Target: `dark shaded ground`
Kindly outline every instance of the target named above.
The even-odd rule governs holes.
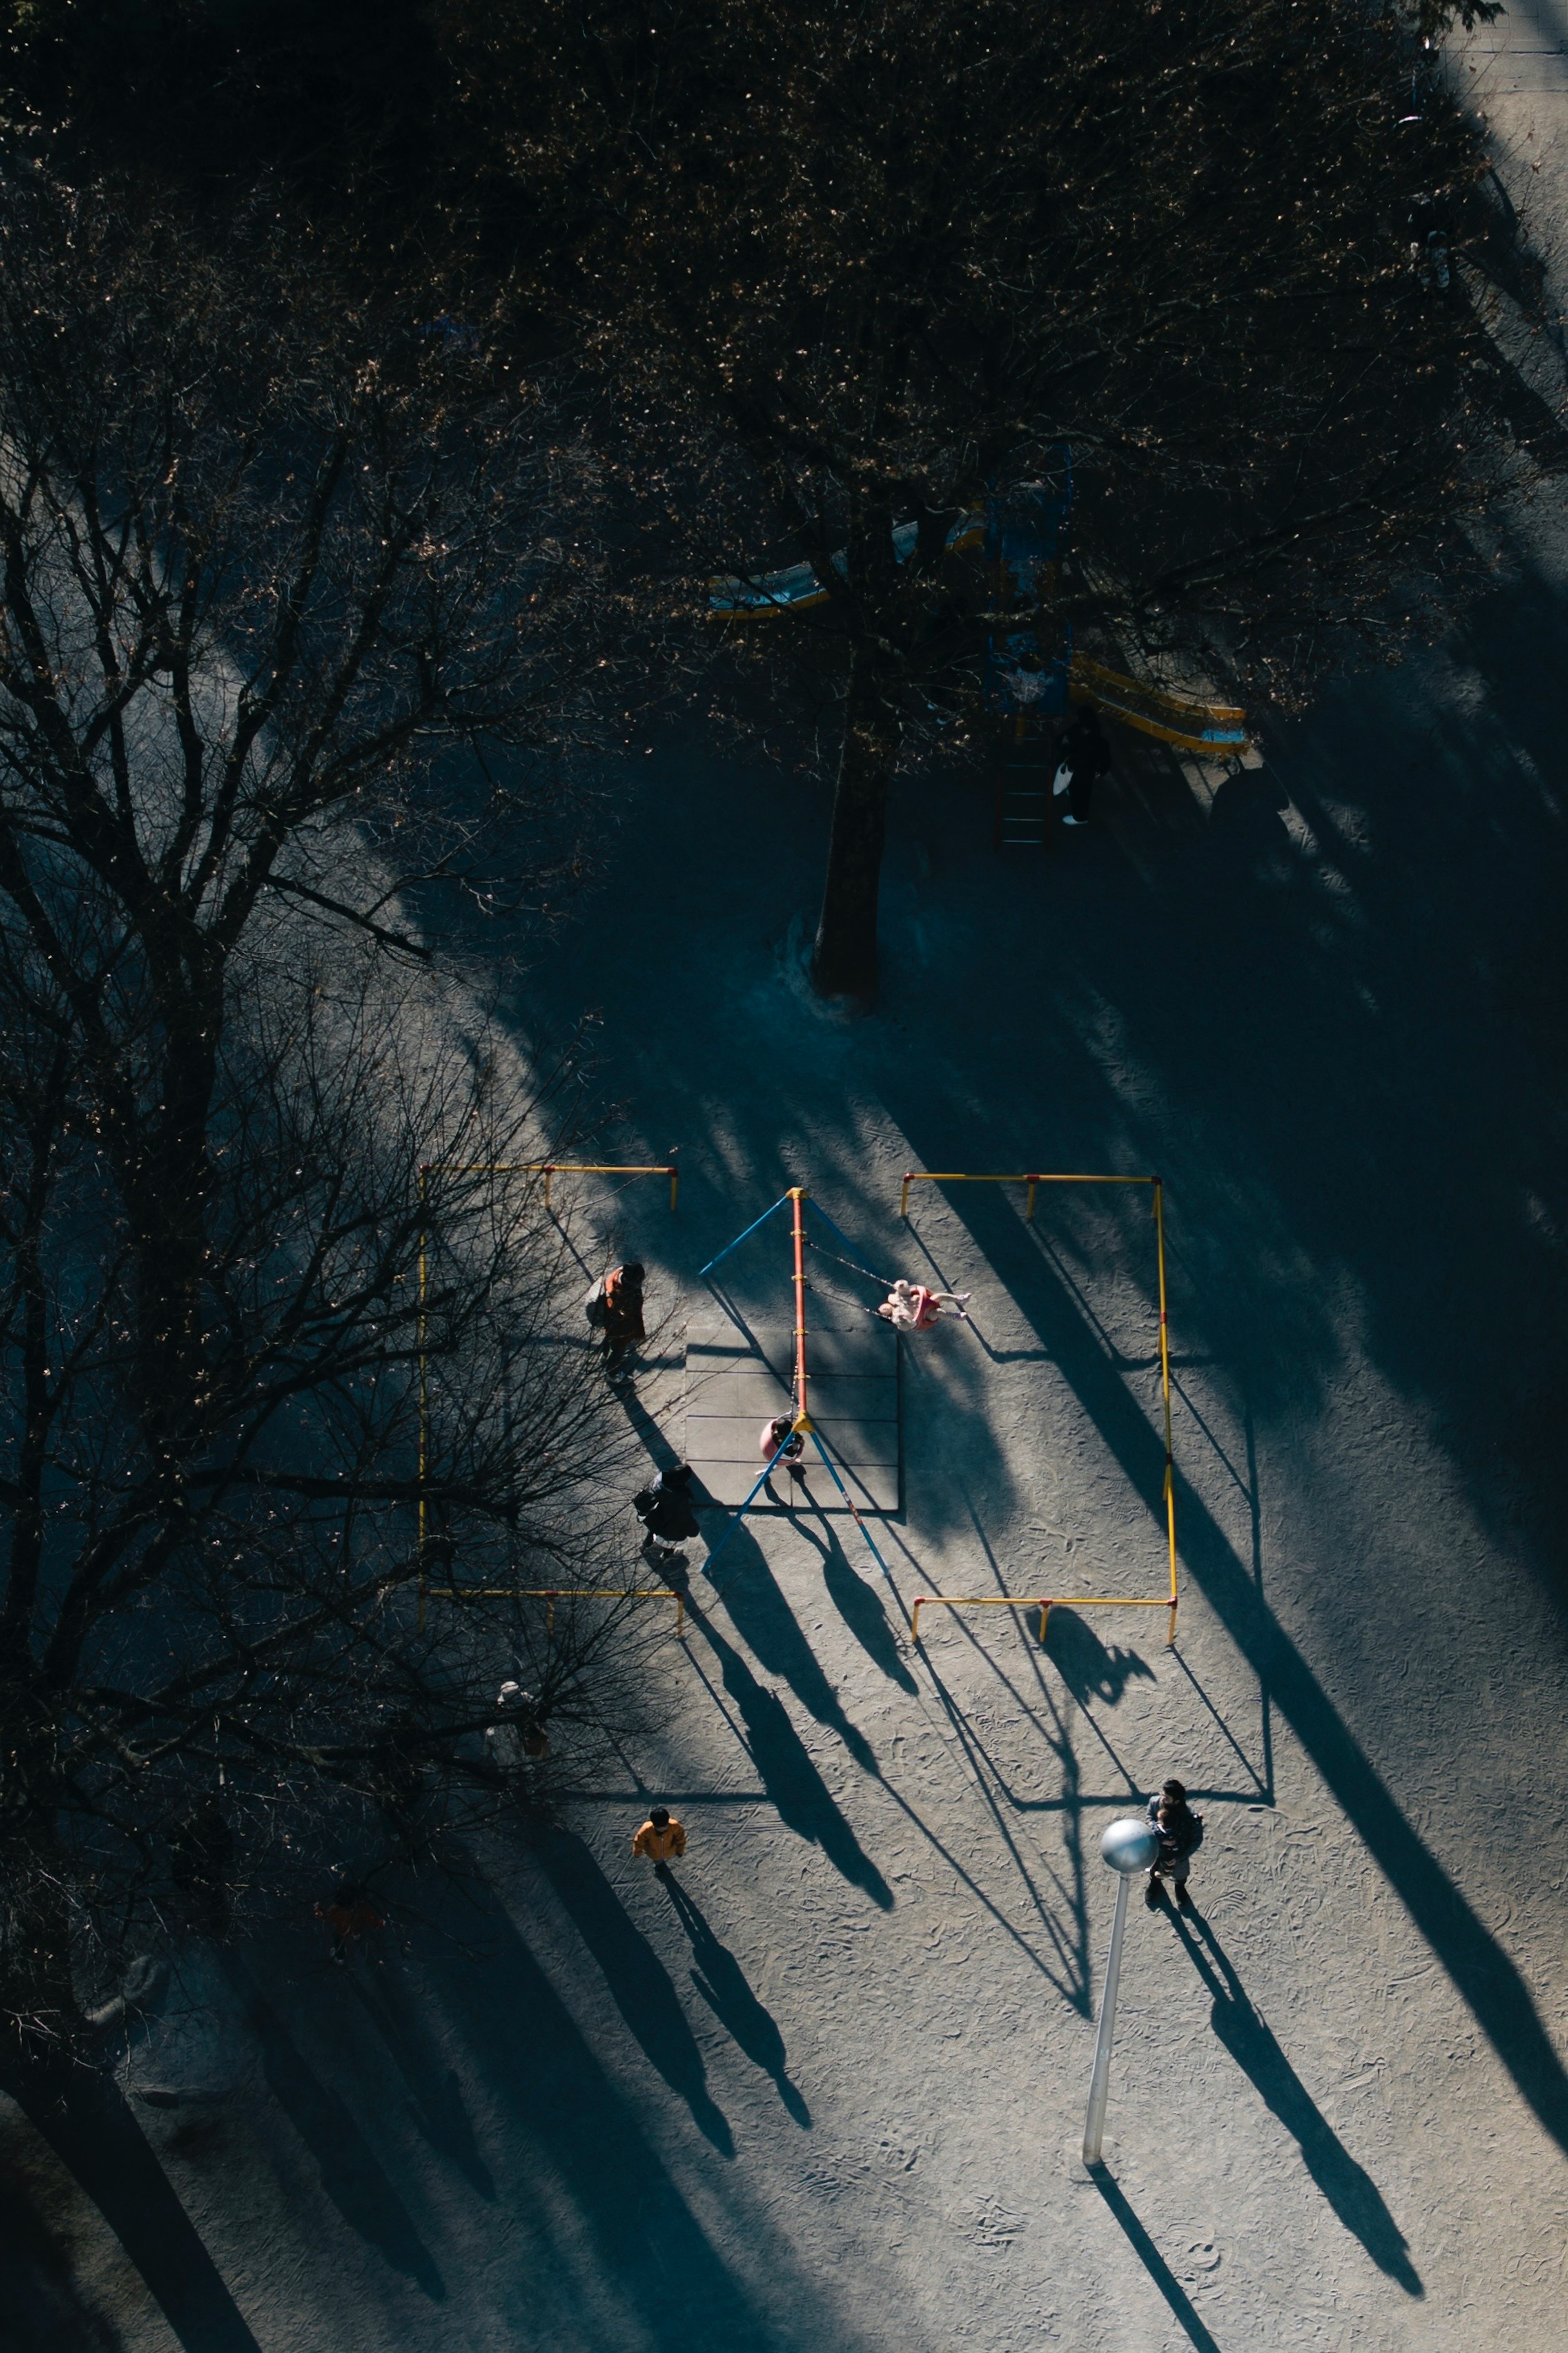
[[[526,1033],[604,1005],[605,1085],[647,1120],[616,1136],[635,1159],[682,1140],[681,1210],[623,1198],[610,1222],[680,1290],[710,1250],[800,1176],[860,1241],[984,1278],[975,1331],[931,1354],[906,1383],[906,1512],[885,1543],[908,1589],[1038,1590],[1041,1574],[1158,1576],[1162,1443],[1152,1409],[1147,1203],[1062,1201],[1029,1227],[1008,1195],[959,1187],[905,1234],[892,1217],[902,1166],[1160,1168],[1169,1186],[1184,1622],[1177,1661],[1143,1628],[1058,1609],[1043,1653],[1027,1629],[953,1621],[912,1658],[891,1596],[845,1523],[738,1535],[715,1596],[695,1567],[678,1734],[639,1773],[710,1799],[677,1883],[625,1883],[621,1814],[582,1805],[530,1851],[547,1893],[533,1920],[516,1889],[408,1968],[321,1990],[238,1955],[230,1968],[309,2211],[305,2339],[334,2270],[374,2284],[344,2342],[460,2348],[498,2329],[530,2353],[1043,2345],[1368,2343],[1422,2353],[1552,2342],[1562,2290],[1538,2241],[1552,2150],[1568,2147],[1568,2077],[1550,1990],[1566,1923],[1538,1858],[1555,1841],[1565,1641],[1558,1335],[1568,1327],[1568,778],[1557,688],[1568,600],[1540,568],[1501,590],[1446,654],[1344,687],[1204,807],[1159,759],[1127,746],[1095,826],[1043,861],[992,858],[985,793],[973,777],[927,779],[900,793],[889,860],[883,1010],[850,1028],[826,1021],[794,993],[786,930],[814,897],[826,807],[819,786],[708,765],[671,743],[643,762],[602,892],[516,1012]],[[1102,1919],[1098,1828],[1148,1781],[1156,1703],[1212,1757],[1198,1927],[1137,1947],[1126,2077],[1160,2094],[1120,2108],[1121,2155],[1071,2201],[1065,2167]],[[35,2125],[110,2224],[191,2353],[257,2343],[230,2293],[245,2216],[216,2259],[126,2105],[104,2088]],[[7,2249],[21,2344],[113,2345],[23,2187]],[[1200,2312],[1176,2253],[1187,2228],[1232,2237]],[[641,1402],[651,1454],[679,1446]]]

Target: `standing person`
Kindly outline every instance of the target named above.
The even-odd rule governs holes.
[[[632,1850],[634,1857],[644,1856],[652,1858],[656,1873],[661,1876],[668,1875],[669,1859],[685,1856],[686,1836],[683,1825],[661,1804],[650,1808],[648,1817],[635,1834]]]
[[[1096,709],[1088,703],[1081,707],[1067,730],[1061,745],[1061,758],[1054,782],[1054,797],[1069,797],[1069,810],[1062,818],[1065,825],[1087,824],[1095,786],[1110,765],[1110,753]]]
[[[1194,1908],[1187,1883],[1193,1857],[1204,1837],[1204,1820],[1187,1806],[1185,1787],[1179,1779],[1170,1778],[1163,1783],[1160,1793],[1148,1799],[1147,1817],[1160,1836],[1160,1850],[1150,1874],[1144,1901],[1150,1908],[1156,1908],[1163,1900],[1162,1878],[1168,1873],[1173,1881],[1179,1909],[1189,1910]]]
[[[634,1508],[646,1527],[642,1548],[661,1563],[682,1562],[681,1544],[696,1537],[700,1532],[690,1493],[691,1471],[688,1464],[679,1463],[664,1468],[633,1498]]]
[[[584,1303],[588,1323],[601,1332],[605,1369],[612,1383],[631,1377],[626,1362],[636,1345],[646,1338],[643,1316],[644,1266],[635,1260],[613,1268],[599,1279],[588,1294]]]

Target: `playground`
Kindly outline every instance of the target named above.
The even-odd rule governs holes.
[[[1205,802],[1165,756],[1122,741],[1093,828],[1050,861],[994,854],[985,779],[934,778],[904,796],[889,866],[886,995],[873,1020],[842,1022],[810,1001],[799,959],[826,810],[818,786],[702,764],[679,740],[657,745],[599,894],[529,987],[531,1019],[603,1004],[605,1083],[637,1110],[598,1170],[552,1176],[590,1263],[644,1259],[654,1340],[624,1404],[651,1466],[699,1452],[695,1423],[743,1421],[744,1484],[709,1506],[649,1680],[647,1726],[529,1842],[493,1845],[473,1904],[334,1972],[311,1937],[191,1963],[123,2078],[121,2179],[13,2118],[8,2161],[68,2259],[34,2341],[187,2348],[856,2348],[856,2353],[1283,2348],[1532,2353],[1560,2332],[1563,2150],[1568,2137],[1557,1816],[1565,1659],[1554,1432],[1563,1214],[1550,1092],[1562,1051],[1560,741],[1547,687],[1563,589],[1543,573],[1440,657],[1345,689]],[[1191,1915],[1132,1906],[1102,2171],[1078,2162],[1111,1892],[1099,1833],[1175,1772],[1206,1821]],[[763,1411],[798,1412],[794,1326],[804,1294],[808,1402],[860,1519],[820,1471],[731,1519],[756,1472]],[[1159,1266],[1149,1184],[1046,1184],[1052,1172],[1161,1176],[1179,1619],[1171,1648]],[[969,1295],[964,1314],[899,1338],[873,1314],[888,1276]],[[631,1832],[656,1799],[687,1824],[688,1855],[667,1884],[630,1857]],[[796,1293],[792,1190],[815,1239]],[[832,1367],[858,1330],[873,1334],[868,1371]],[[763,1384],[735,1414],[710,1410],[730,1380]],[[672,840],[667,797],[678,784],[693,816]]]
[[[647,1469],[693,1460],[706,1496],[684,1571],[638,1577],[661,1621],[641,1719],[529,1835],[490,1840],[465,1895],[336,1969],[306,1928],[260,1947],[190,1947],[89,2134],[5,2107],[0,2278],[23,2353],[1538,2353],[1563,2339],[1568,2031],[1561,1794],[1568,1671],[1560,1390],[1568,1307],[1562,1075],[1568,1055],[1568,844],[1559,679],[1568,586],[1561,518],[1538,512],[1468,628],[1436,651],[1342,685],[1300,723],[1253,712],[1263,765],[1221,768],[1130,682],[1091,823],[1049,849],[996,850],[992,778],[939,771],[898,788],[883,896],[884,992],[874,1018],[844,1020],[812,999],[803,965],[826,828],[826,786],[677,733],[627,748],[606,869],[505,1008],[524,1053],[600,1011],[603,1098],[626,1106],[621,1125],[542,1175],[593,1276],[622,1257],[647,1263],[651,1334],[623,1409]],[[1100,1833],[1176,1774],[1206,1823],[1188,1913],[1131,1905],[1102,2168],[1079,2157],[1113,1891]],[[668,1881],[631,1856],[632,1832],[656,1800],[686,1824],[688,1852]],[[893,1279],[965,1298],[927,1330],[898,1333],[875,1310]],[[763,1463],[759,1427],[785,1416],[807,1476]]]

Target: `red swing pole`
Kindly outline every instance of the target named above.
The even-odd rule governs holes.
[[[805,1244],[803,1212],[805,1197],[803,1187],[791,1187],[788,1195],[792,1207],[795,1309],[795,1405],[797,1429],[804,1420],[808,1428],[806,1396],[805,1332],[804,1251]]]

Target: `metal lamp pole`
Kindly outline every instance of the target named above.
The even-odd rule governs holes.
[[[1114,1915],[1102,1991],[1082,2151],[1086,2167],[1101,2162],[1111,2048],[1114,2030],[1124,1928],[1131,1880],[1152,1866],[1159,1851],[1158,1832],[1147,1821],[1124,1817],[1112,1822],[1104,1832],[1100,1845],[1103,1861],[1119,1874]]]

